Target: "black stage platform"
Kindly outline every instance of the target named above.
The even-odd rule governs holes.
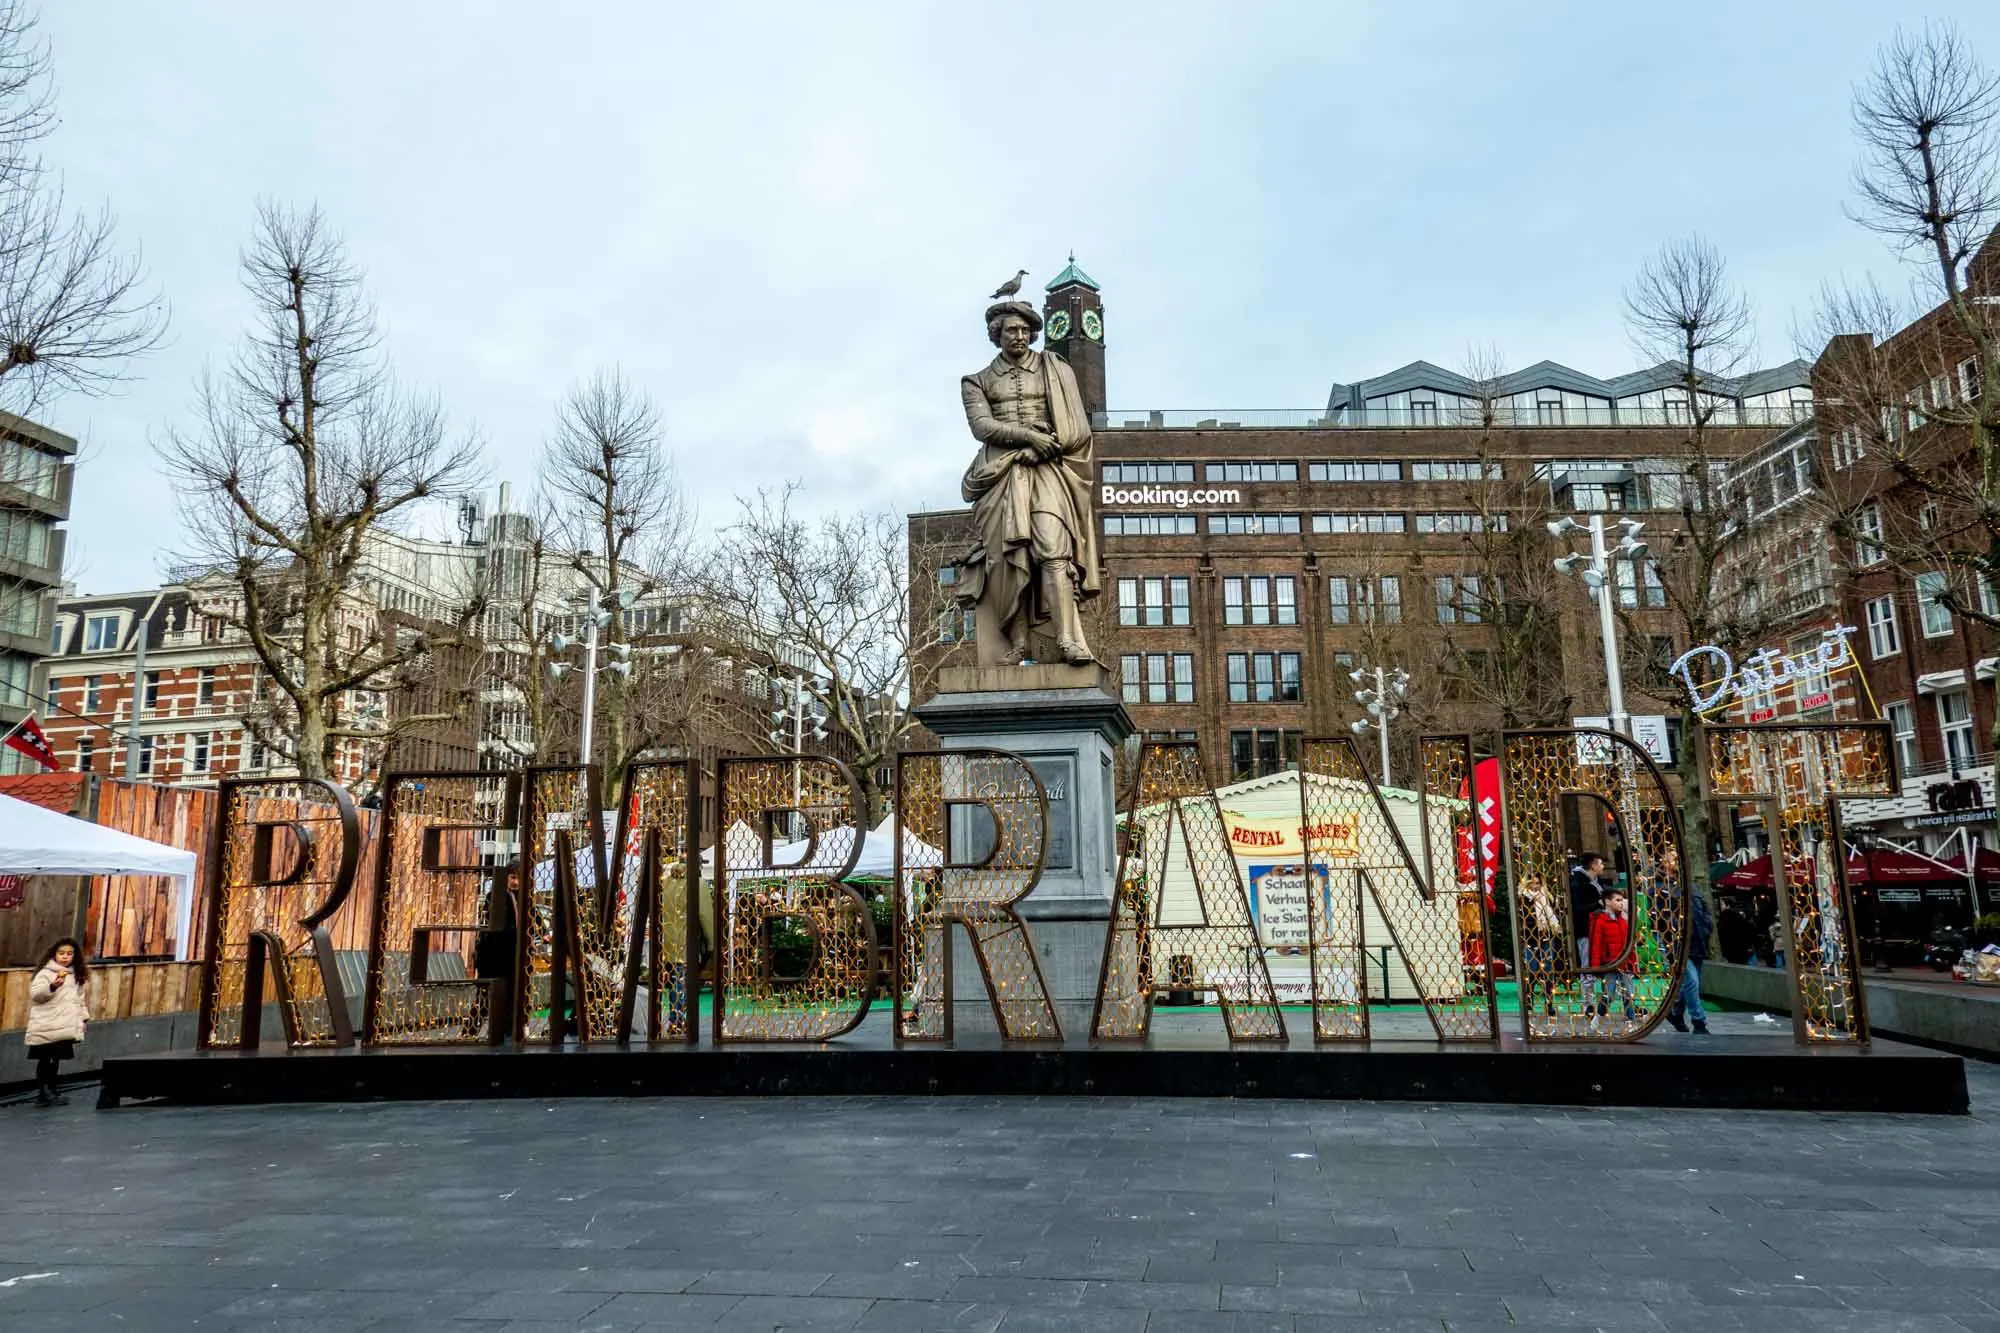
[[[991,1039],[962,1038],[953,1046],[893,1045],[874,1021],[836,1044],[497,1050],[488,1047],[247,1053],[179,1053],[106,1059],[99,1106],[146,1099],[202,1104],[501,1098],[824,1095],[1047,1095],[1280,1098],[1963,1114],[1970,1108],[1963,1061],[1957,1056],[1880,1040],[1867,1049],[1800,1048],[1781,1036],[1715,1036],[1703,1041],[1660,1039],[1641,1044],[1525,1048],[1517,1037],[1478,1046],[1390,1040],[1361,1047],[1231,1047],[1219,1033],[1157,1033],[1147,1046],[1003,1047]]]

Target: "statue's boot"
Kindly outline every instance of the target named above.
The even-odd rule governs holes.
[[[1059,654],[1065,662],[1074,665],[1087,664],[1095,660],[1084,636],[1070,561],[1050,561],[1043,568],[1043,604],[1051,616]]]

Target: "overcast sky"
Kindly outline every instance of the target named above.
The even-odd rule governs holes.
[[[108,202],[173,306],[170,337],[114,399],[59,399],[38,414],[86,443],[74,495],[73,575],[85,592],[157,582],[178,534],[150,442],[189,414],[198,372],[227,359],[247,315],[235,268],[260,197],[323,207],[370,278],[397,371],[484,435],[493,482],[528,483],[557,399],[596,367],[620,366],[658,399],[681,470],[707,521],[726,522],[738,493],[797,477],[817,508],[953,504],[968,447],[955,380],[991,357],[979,317],[992,287],[1024,266],[1037,293],[1069,252],[1102,284],[1113,408],[1300,408],[1324,403],[1330,382],[1374,375],[1419,357],[1456,367],[1472,345],[1493,344],[1514,368],[1548,357],[1605,376],[1637,364],[1620,322],[1620,289],[1662,238],[1699,229],[1722,249],[1757,310],[1762,363],[1790,358],[1792,321],[1827,276],[1897,272],[1877,240],[1847,221],[1850,87],[1896,24],[1944,14],[2000,62],[2000,5],[1985,3],[1387,4],[754,4],[244,3],[68,0],[44,5],[64,121],[47,149],[76,202]]]

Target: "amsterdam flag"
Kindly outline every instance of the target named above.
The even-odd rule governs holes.
[[[31,714],[6,735],[4,742],[6,746],[39,762],[45,769],[54,770],[60,769],[60,764],[42,729]]]

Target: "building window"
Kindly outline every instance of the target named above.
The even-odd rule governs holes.
[[[1974,723],[1967,691],[1962,688],[1939,693],[1936,697],[1937,715],[1947,761],[1954,771],[1973,764],[1976,757]]]
[[[1666,594],[1655,563],[1650,557],[1643,557],[1638,560],[1619,560],[1614,566],[1619,605],[1628,608],[1648,607],[1653,608],[1664,607],[1667,603]]]
[[[1230,732],[1232,782],[1276,773],[1298,766],[1302,732],[1290,730],[1246,730]]]
[[[1105,484],[1144,484],[1194,481],[1194,465],[1190,462],[1127,462],[1103,464],[1101,479]]]
[[[1920,766],[1913,708],[1908,701],[1894,701],[1883,706],[1883,717],[1891,724],[1898,767],[1903,775],[1913,774]]]
[[[1957,367],[1960,398],[1967,402],[1975,402],[1980,398],[1981,386],[1978,363],[1976,358],[1969,358],[1960,362]]]
[[[1330,622],[1334,624],[1399,624],[1403,619],[1399,576],[1377,575],[1355,577],[1335,576],[1328,578]]]
[[[1298,478],[1298,468],[1295,462],[1231,462],[1207,462],[1204,470],[1205,480],[1254,483],[1267,482],[1295,482]]]
[[[1302,698],[1301,659],[1297,652],[1228,653],[1226,660],[1229,701],[1235,703],[1258,702],[1298,702]]]
[[[1482,579],[1477,575],[1437,576],[1434,581],[1437,620],[1441,624],[1477,624],[1482,622]]]
[[[1900,636],[1893,594],[1872,600],[1865,604],[1867,628],[1872,658],[1879,659],[1894,656],[1901,651]]]
[[[81,710],[86,713],[95,713],[101,708],[101,676],[92,675],[84,678],[83,692]]]
[[[1301,531],[1299,515],[1274,513],[1239,513],[1235,514],[1213,514],[1209,516],[1208,531],[1212,534],[1239,535],[1273,535],[1296,534]]]
[[[153,773],[154,747],[154,736],[142,736],[138,739],[136,776],[149,776]]]
[[[1883,545],[1883,521],[1880,506],[1872,502],[1861,507],[1855,514],[1854,523],[1855,542],[1854,546],[1856,563],[1860,566],[1868,566],[1882,562],[1887,557]]]
[[[79,772],[93,772],[95,743],[91,736],[86,735],[79,738],[76,747],[76,767]]]
[[[1312,519],[1312,531],[1317,534],[1349,535],[1354,534],[1403,534],[1406,530],[1406,515],[1399,512],[1364,512],[1360,513],[1329,513],[1315,514]]]
[[[90,615],[85,618],[84,652],[112,651],[118,647],[118,631],[119,617],[114,614]]]
[[[1108,536],[1162,536],[1197,535],[1198,529],[1196,516],[1189,514],[1128,513],[1124,514],[1105,514],[1102,521],[1104,534]]]
[[[1394,461],[1341,460],[1309,463],[1308,468],[1308,479],[1317,482],[1363,482],[1400,481],[1403,477],[1403,465]]]
[[[1917,575],[1915,581],[1922,633],[1926,638],[1946,636],[1953,632],[1953,618],[1950,610],[1938,600],[1947,587],[1948,576],[1945,572],[1933,571]]]
[[[211,736],[207,733],[196,733],[190,740],[189,770],[195,773],[205,773],[209,771],[211,743]]]
[[[143,678],[143,707],[149,711],[158,707],[160,680],[160,671],[146,671]]]
[[[1835,431],[1832,438],[1832,460],[1835,471],[1845,470],[1862,459],[1865,453],[1864,437],[1859,427],[1849,423]]]
[[[1121,656],[1121,679],[1123,700],[1128,703],[1183,704],[1194,702],[1194,661],[1192,653],[1154,654],[1126,654]]]
[[[1415,519],[1418,534],[1465,534],[1491,531],[1505,533],[1508,529],[1507,515],[1501,514],[1487,516],[1476,513],[1439,513],[1435,514],[1418,514]]]
[[[1502,477],[1501,465],[1497,462],[1426,460],[1411,462],[1410,467],[1410,481],[1473,481],[1481,479],[1498,480]]]
[[[1186,577],[1125,578],[1118,580],[1119,621],[1121,625],[1186,625],[1190,623],[1190,580]]]
[[[1288,576],[1234,576],[1223,579],[1225,625],[1293,625],[1297,624],[1296,579]]]
[[[61,678],[51,676],[47,681],[45,698],[47,706],[52,713],[59,709],[63,682]]]
[[[260,741],[253,739],[249,745],[247,767],[253,771],[260,771],[266,768],[268,764],[268,752],[266,746]]]

